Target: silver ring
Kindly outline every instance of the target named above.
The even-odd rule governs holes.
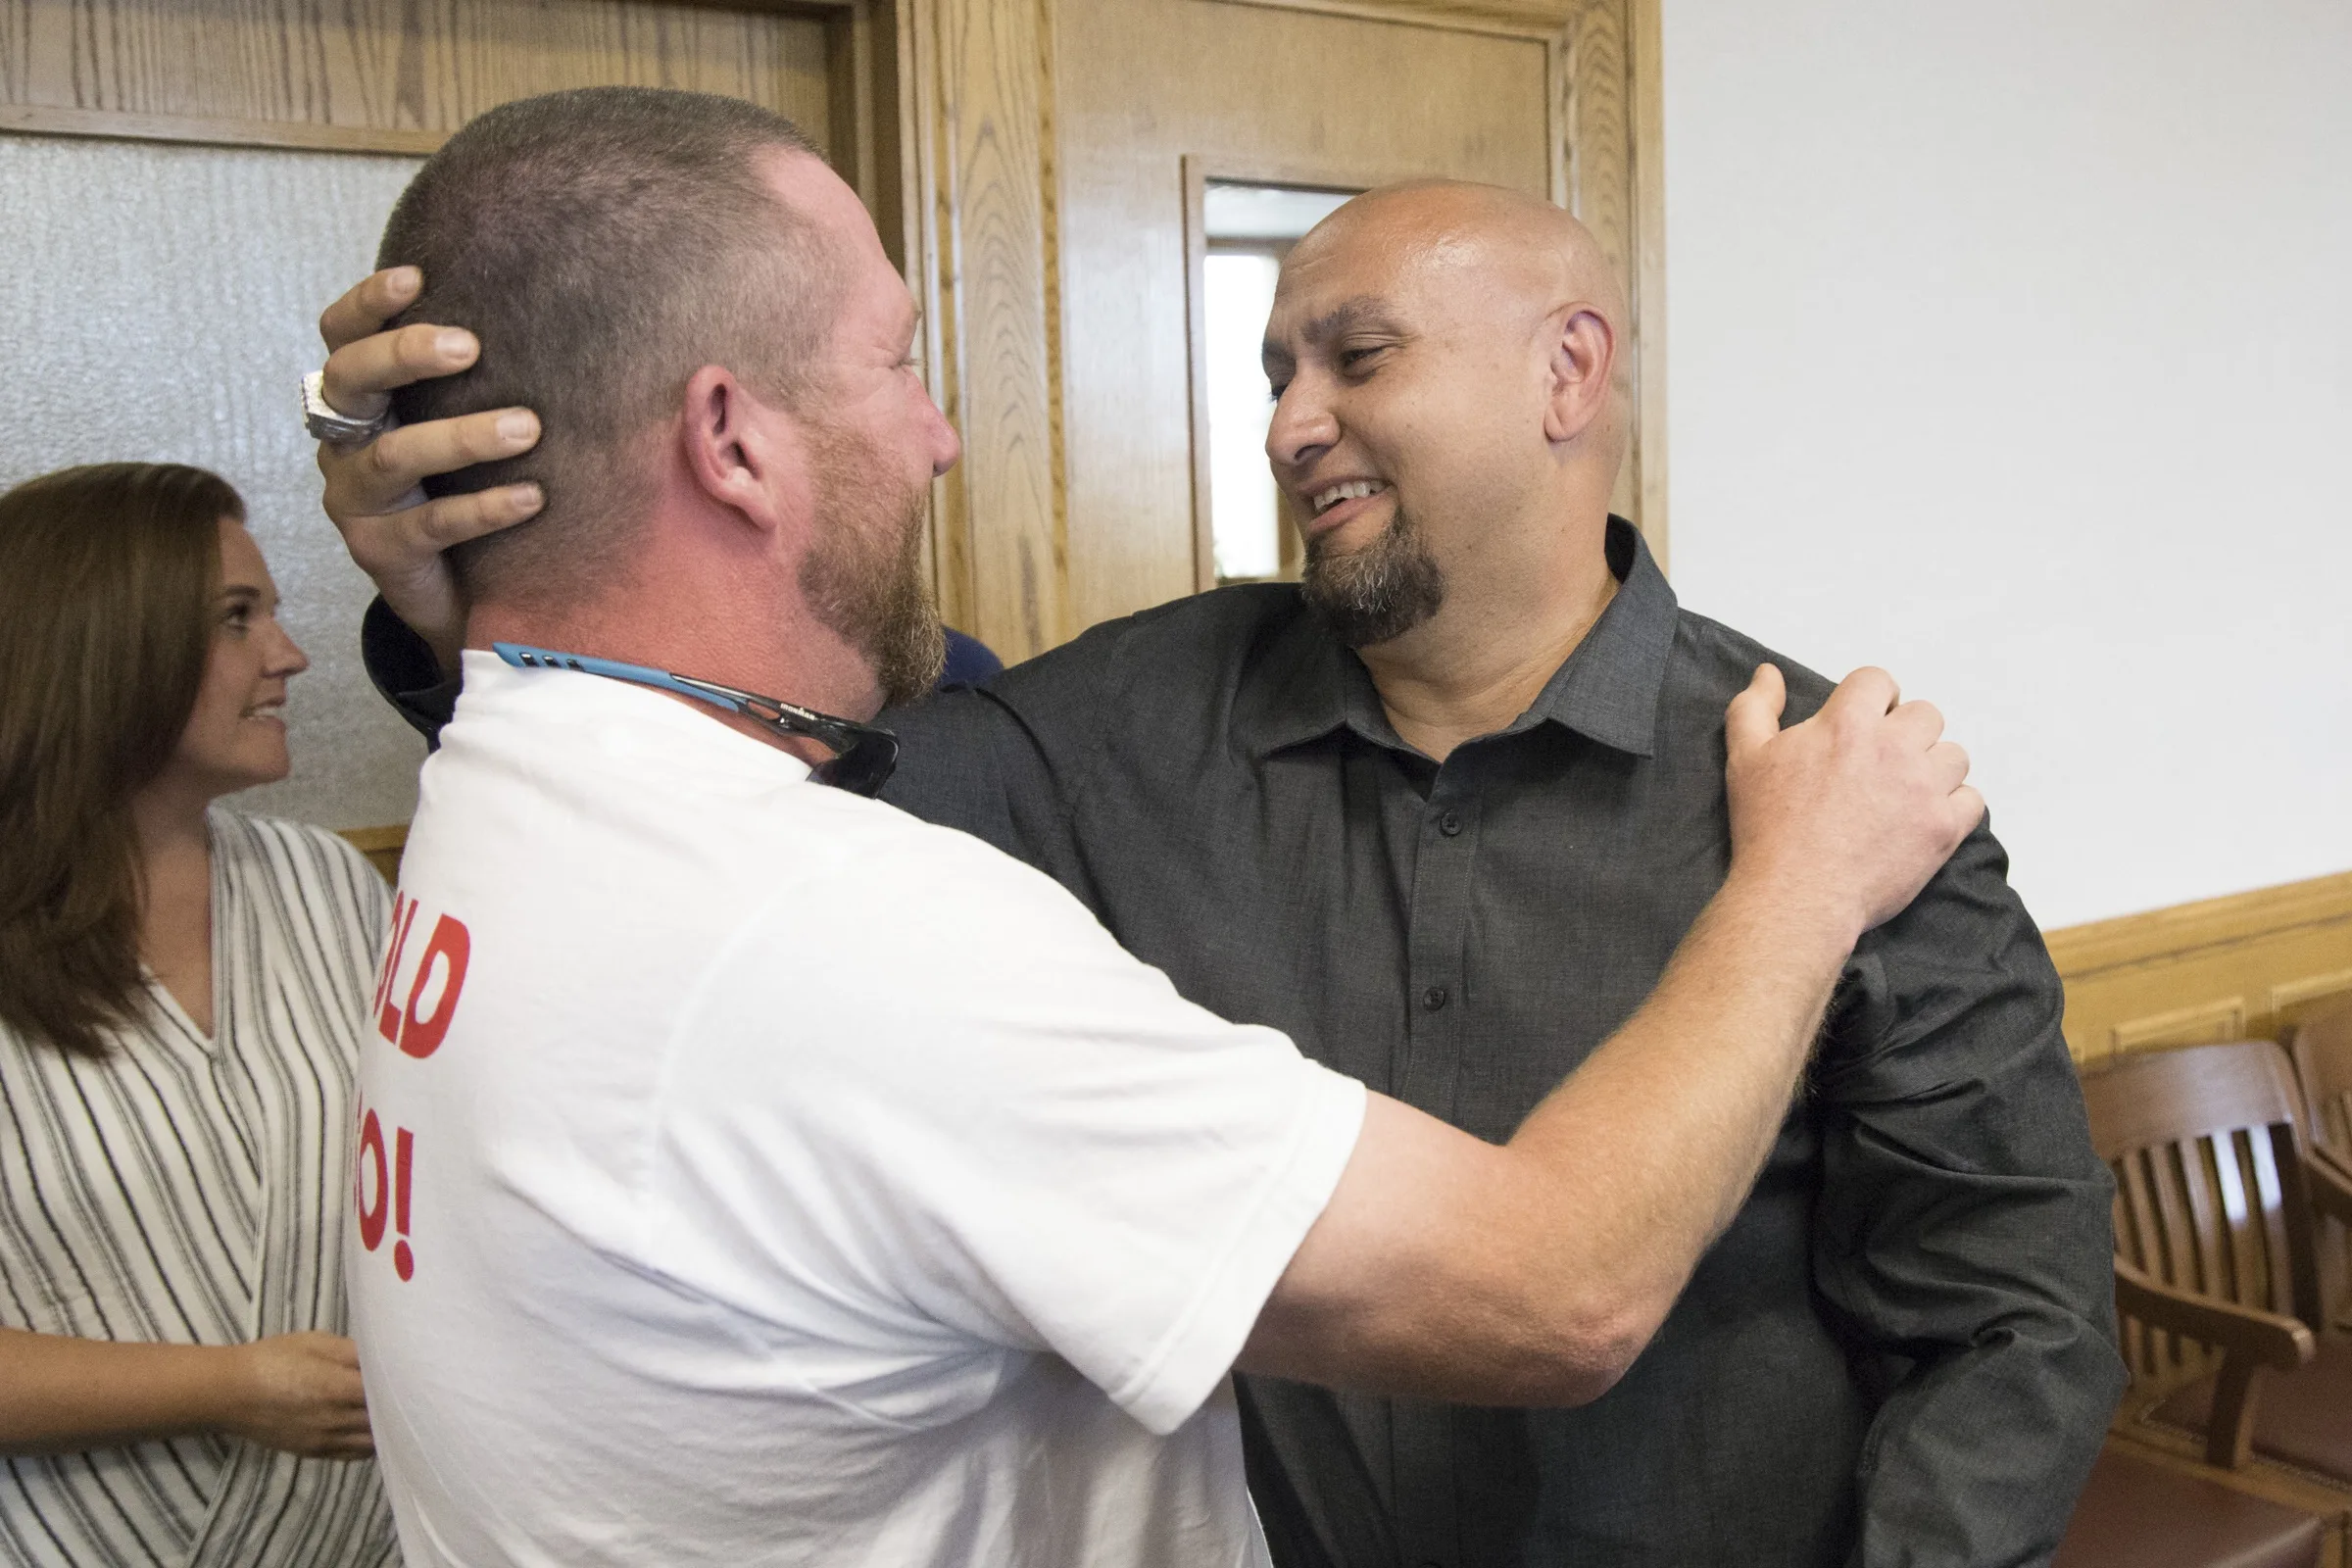
[[[358,445],[371,441],[397,422],[389,409],[369,419],[356,419],[340,414],[325,399],[323,392],[323,370],[315,370],[302,377],[302,404],[305,428],[315,440],[338,446]]]

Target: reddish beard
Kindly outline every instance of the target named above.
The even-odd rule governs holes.
[[[816,618],[858,651],[872,667],[886,706],[910,702],[935,686],[945,662],[945,638],[923,570],[921,547],[928,489],[901,486],[875,444],[858,432],[819,427],[812,436],[812,458],[819,507],[815,543],[802,562],[799,583]]]

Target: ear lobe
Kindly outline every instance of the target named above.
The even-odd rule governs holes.
[[[1580,307],[1569,310],[1552,343],[1544,422],[1546,437],[1555,443],[1572,440],[1591,428],[1609,405],[1615,358],[1614,332],[1608,321],[1595,310]]]

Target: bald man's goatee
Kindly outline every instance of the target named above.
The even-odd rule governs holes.
[[[1308,541],[1300,587],[1306,602],[1324,616],[1336,635],[1349,647],[1359,649],[1389,641],[1432,618],[1443,605],[1446,590],[1443,570],[1428,551],[1410,517],[1399,505],[1390,524],[1372,542],[1347,553],[1331,548],[1327,537]]]

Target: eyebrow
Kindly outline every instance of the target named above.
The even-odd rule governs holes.
[[[1371,328],[1399,335],[1403,335],[1403,327],[1391,313],[1389,304],[1377,296],[1359,295],[1344,301],[1306,323],[1299,335],[1309,345],[1321,345],[1350,331]],[[1293,362],[1290,352],[1268,337],[1261,344],[1261,358],[1265,363],[1287,365]]]

